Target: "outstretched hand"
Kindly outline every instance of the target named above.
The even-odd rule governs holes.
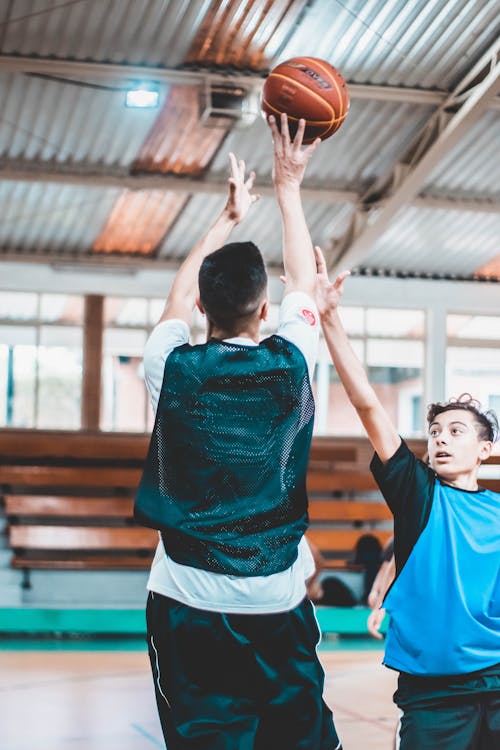
[[[314,246],[314,252],[315,256],[317,273],[316,284],[316,298],[319,315],[323,316],[330,312],[334,311],[338,308],[343,292],[343,281],[350,275],[350,271],[344,271],[339,274],[333,283],[330,283],[328,276],[326,262],[322,251],[319,246]]]
[[[225,210],[230,220],[238,224],[245,218],[251,205],[259,200],[260,195],[252,193],[253,186],[255,178],[255,173],[253,170],[245,181],[245,163],[242,159],[238,161],[233,153],[230,153],[230,177],[228,178],[229,188],[229,196],[226,205]]]
[[[280,131],[274,116],[269,116],[268,121],[272,134],[274,149],[274,157],[273,178],[276,188],[291,186],[296,187],[300,186],[309,160],[320,142],[319,138],[305,148],[302,148],[305,129],[305,120],[300,118],[295,136],[292,142],[290,135],[287,114],[281,114]]]

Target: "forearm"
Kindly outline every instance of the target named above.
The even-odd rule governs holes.
[[[359,411],[367,410],[374,407],[378,403],[378,399],[369,381],[365,370],[352,347],[341,321],[337,310],[332,310],[323,314],[321,319],[324,336],[334,365],[344,388],[353,406]]]
[[[194,309],[198,292],[198,275],[201,264],[206,256],[224,245],[236,223],[229,215],[226,209],[224,209],[202,240],[193,248],[180,267],[177,273],[168,296],[162,320],[172,316],[172,308],[180,308],[179,317],[184,317]]]
[[[281,188],[277,186],[276,192],[282,218],[283,238],[283,258],[287,290],[298,289],[313,294],[316,280],[316,266],[311,238],[304,214],[299,185],[292,187]]]
[[[364,368],[353,350],[339,317],[337,309],[331,309],[322,313],[322,323],[325,339],[337,372],[350,401],[355,408],[365,428],[371,443],[380,458],[384,462],[394,454],[400,445],[401,439],[370,383]]]

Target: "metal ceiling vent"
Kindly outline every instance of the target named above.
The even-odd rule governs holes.
[[[219,84],[208,81],[200,93],[200,122],[203,126],[213,128],[227,128],[231,126],[241,128],[247,127],[253,124],[260,111],[257,93],[244,87],[232,84]]]

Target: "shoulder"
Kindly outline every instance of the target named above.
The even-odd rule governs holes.
[[[315,300],[308,294],[302,291],[292,291],[284,296],[281,303],[280,308],[279,326],[278,331],[283,327],[291,323],[297,323],[304,327],[304,329],[310,332],[319,329],[319,316]]]
[[[411,470],[415,470],[422,471],[427,475],[434,477],[434,472],[420,459],[410,449],[404,439],[401,439],[401,443],[393,455],[387,461],[383,462],[375,452],[370,465],[372,472],[376,478],[386,478],[393,474],[397,474]]]
[[[386,500],[394,513],[414,505],[421,508],[431,500],[433,490],[436,480],[436,475],[428,466],[411,451],[405,441],[401,439],[401,444],[394,454],[386,462],[382,462],[376,452],[373,458],[370,467],[374,477]]]
[[[301,291],[294,291],[285,295],[280,306],[279,324],[277,334],[291,342],[300,350],[306,361],[310,378],[312,379],[318,348],[320,327],[318,310],[314,299],[306,293]]]
[[[145,368],[152,359],[161,358],[164,362],[171,352],[177,347],[189,342],[189,327],[186,322],[179,319],[171,319],[160,323],[153,329],[146,343],[144,354]]]
[[[171,319],[160,323],[154,328],[149,337],[144,350],[144,376],[154,412],[156,411],[165,370],[165,362],[174,349],[185,344],[189,341],[189,327],[183,320]]]

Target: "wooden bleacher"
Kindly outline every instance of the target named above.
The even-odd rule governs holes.
[[[9,544],[13,551],[11,566],[25,571],[23,586],[30,587],[29,571],[35,569],[112,570],[146,570],[150,566],[158,537],[156,532],[136,525],[133,520],[133,497],[141,475],[141,469],[149,440],[143,436],[93,434],[85,433],[32,432],[10,430],[0,432],[0,487],[8,524]]]
[[[156,532],[136,525],[132,519],[133,496],[141,474],[141,468],[149,440],[144,436],[107,434],[39,432],[16,430],[0,431],[0,489],[8,522],[9,543],[13,551],[12,566],[25,571],[24,585],[29,587],[29,571],[33,569],[146,570],[150,565],[158,537]],[[325,557],[327,567],[348,569],[353,563],[356,544],[363,535],[373,534],[383,546],[392,533],[391,514],[380,496],[369,470],[371,448],[365,439],[314,438],[312,446],[307,483],[310,500],[310,527],[308,535]],[[410,445],[420,456],[425,449],[424,441],[410,441]],[[481,481],[483,485],[499,490],[500,479]],[[491,463],[500,462],[496,456]]]

